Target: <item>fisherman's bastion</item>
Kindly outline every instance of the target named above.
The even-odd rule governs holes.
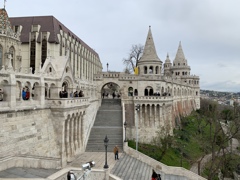
[[[164,64],[157,55],[150,26],[148,31],[143,54],[140,60],[135,74],[128,74],[121,72],[102,71],[103,67],[98,54],[76,35],[53,16],[19,17],[9,18],[5,7],[0,12],[0,114],[0,171],[15,167],[43,168],[48,169],[61,169],[65,167],[86,150],[90,135],[101,104],[106,99],[112,100],[112,93],[116,94],[115,100],[119,101],[121,106],[122,136],[126,133],[127,139],[139,140],[139,142],[150,142],[160,129],[165,128],[168,134],[172,134],[174,129],[178,124],[181,115],[187,115],[193,110],[200,109],[200,96],[199,77],[191,74],[191,69],[184,54],[181,43],[176,48],[176,55],[172,62],[167,54]],[[189,179],[200,179],[203,178],[183,168],[168,170],[167,167],[152,160],[154,168],[157,167],[164,172],[164,166],[166,172],[176,173]],[[148,158],[129,148],[123,140],[119,146],[124,152],[130,155],[136,156],[146,162]],[[118,87],[114,90],[106,93],[110,93],[108,99],[105,95],[106,87]],[[99,175],[97,179],[118,179],[113,176]],[[105,135],[101,140],[103,147]],[[127,129],[122,125],[127,122]],[[62,176],[54,179],[64,179]],[[74,97],[76,91],[78,97]]]

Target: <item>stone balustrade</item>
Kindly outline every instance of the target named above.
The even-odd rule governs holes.
[[[133,157],[138,159],[143,162],[146,163],[151,166],[155,169],[160,171],[166,174],[169,174],[179,176],[183,176],[190,180],[207,180],[203,177],[198,175],[182,167],[178,167],[168,166],[158,161],[157,161],[146,155],[129,147],[127,143],[124,143],[124,152]]]
[[[77,107],[87,105],[89,104],[89,97],[78,97],[80,98],[74,97],[76,98],[63,98],[53,99],[49,99],[50,103],[51,102],[50,106],[52,107],[50,108],[64,108]]]

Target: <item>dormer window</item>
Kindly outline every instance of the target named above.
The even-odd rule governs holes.
[[[50,66],[49,68],[49,72],[52,72],[52,68]]]

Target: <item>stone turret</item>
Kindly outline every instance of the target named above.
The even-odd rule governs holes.
[[[187,60],[184,55],[181,43],[180,41],[179,45],[176,55],[176,56],[173,62],[172,70],[173,76],[177,76],[181,77],[182,76],[186,76],[190,75],[190,66],[188,66],[187,61]]]
[[[139,74],[143,75],[144,74],[153,74],[151,75],[161,74],[162,64],[162,62],[157,55],[153,39],[151,30],[151,26],[149,26],[149,29],[145,45],[142,57],[140,59],[138,62],[139,72]]]
[[[164,64],[164,75],[169,76],[173,75],[172,74],[171,70],[172,66],[171,59],[170,61],[169,56],[168,53]]]
[[[9,20],[7,12],[5,8],[2,9],[0,9],[0,38],[3,39],[0,44],[0,54],[2,54],[0,58],[0,69],[3,68],[2,71],[4,71],[6,66],[7,69],[15,69],[20,67],[20,58],[21,60],[20,53],[20,34],[22,27],[20,26],[14,26],[13,29]],[[12,57],[10,59],[10,61],[8,57]]]

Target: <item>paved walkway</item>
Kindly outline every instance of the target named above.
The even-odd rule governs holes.
[[[85,152],[83,153],[77,157],[74,161],[67,165],[70,167],[70,166],[74,167],[78,167],[78,168],[82,166],[82,164],[85,164],[86,162],[93,161],[96,163],[94,169],[103,169],[103,167],[105,164],[105,152]],[[114,155],[113,152],[108,152],[107,155],[107,163],[109,167],[110,171],[113,168],[117,161],[117,160],[114,159]],[[119,159],[121,159],[122,153],[119,153]]]

